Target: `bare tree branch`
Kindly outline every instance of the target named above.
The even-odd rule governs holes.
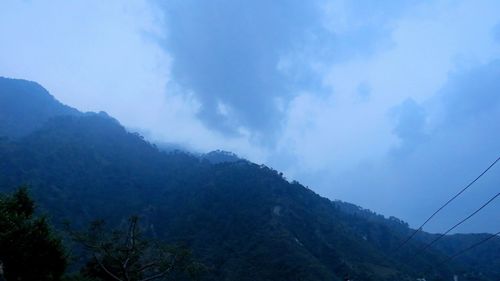
[[[176,270],[185,271],[189,263],[192,263],[189,252],[175,247],[167,247],[163,245],[150,242],[141,238],[141,231],[137,217],[132,217],[125,231],[115,231],[111,233],[105,233],[101,225],[96,223],[89,228],[88,233],[82,234],[73,234],[74,239],[85,247],[93,256],[96,262],[102,271],[97,273],[98,276],[107,275],[116,281],[129,281],[133,280],[146,281],[150,281],[162,278]]]
[[[105,267],[103,263],[101,262],[96,253],[94,253],[94,257],[97,262],[99,265],[109,276],[118,281],[124,281],[115,275]]]
[[[162,272],[140,280],[141,281],[148,281],[160,278],[164,276],[170,272],[174,266],[176,262],[177,256],[178,255],[175,255],[172,261],[168,267],[167,269],[166,269]]]
[[[157,261],[155,261],[144,265],[137,270],[140,272],[142,272],[149,268],[153,267],[154,266],[158,266],[161,264]]]
[[[140,280],[141,281],[148,281],[156,279],[163,277],[170,272],[172,268],[170,266],[169,268],[162,272],[152,276],[148,277],[145,278]]]

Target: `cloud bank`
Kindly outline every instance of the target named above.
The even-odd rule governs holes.
[[[495,1],[344,1],[340,0],[290,1],[247,1],[139,0],[127,2],[117,1],[9,1],[0,2],[0,75],[35,80],[43,85],[60,100],[83,110],[105,110],[131,129],[139,130],[152,140],[177,143],[200,152],[219,148],[233,151],[254,161],[267,164],[284,171],[289,178],[299,180],[324,196],[353,202],[387,215],[397,215],[415,226],[496,158],[500,152],[500,13],[500,4]],[[496,191],[500,183],[500,168],[496,168],[428,228],[432,231],[442,231],[453,221],[477,207]],[[463,232],[498,231],[500,222],[490,222],[500,208],[498,201],[486,209],[472,222],[457,230]]]

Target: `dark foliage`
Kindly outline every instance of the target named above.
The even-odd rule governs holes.
[[[81,275],[86,278],[94,280],[111,281],[143,281],[166,280],[191,280],[203,270],[203,266],[193,261],[190,251],[184,247],[170,246],[155,240],[148,239],[143,236],[138,217],[134,216],[129,219],[127,225],[121,229],[110,230],[106,229],[103,221],[93,221],[85,232],[70,231],[72,238],[84,248],[89,257],[87,264],[82,270]]]
[[[5,278],[7,280],[32,281],[55,281],[60,279],[66,268],[66,258],[60,239],[55,236],[46,221],[45,217],[38,217],[34,216],[35,206],[24,187],[11,195],[0,197],[0,259],[3,263]]]
[[[64,105],[59,102],[46,91],[43,87],[36,83],[23,80],[11,79],[0,77],[0,136],[7,136],[11,138],[17,138],[28,134],[39,128],[48,120],[53,117],[63,115],[76,115],[80,114],[77,110]]]
[[[22,182],[30,184],[37,199],[56,224],[65,219],[70,220],[79,229],[98,216],[113,224],[118,224],[131,213],[139,214],[143,218],[145,235],[170,243],[182,242],[193,250],[194,256],[209,268],[202,280],[340,280],[347,274],[355,280],[377,281],[388,280],[411,280],[425,276],[428,280],[451,279],[453,274],[489,281],[499,281],[500,270],[492,266],[500,261],[500,239],[493,239],[475,252],[463,256],[454,263],[436,267],[440,260],[477,241],[475,235],[450,236],[422,255],[413,256],[423,243],[430,240],[432,235],[424,233],[397,253],[393,251],[410,232],[407,224],[395,218],[386,218],[348,203],[334,202],[319,196],[297,182],[289,182],[273,169],[243,160],[210,162],[180,151],[165,153],[135,134],[127,132],[117,121],[104,114],[83,114],[53,118],[39,129],[15,141],[0,138],[0,186],[7,187]]]
[[[202,155],[201,158],[207,160],[211,163],[213,164],[217,164],[231,162],[237,162],[242,160],[244,160],[240,158],[235,154],[231,152],[219,150],[216,150]]]

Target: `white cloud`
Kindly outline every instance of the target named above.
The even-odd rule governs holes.
[[[50,5],[43,1],[8,1],[1,4],[0,31],[3,38],[9,38],[2,42],[1,53],[2,75],[12,76],[38,81],[60,100],[83,110],[105,110],[126,122],[137,123],[137,115],[124,113],[133,111],[133,107],[154,107],[164,95],[164,89],[169,78],[170,58],[148,36],[159,36],[159,32],[155,27],[157,21],[162,21],[145,1],[126,2],[114,1],[52,1]]]
[[[378,50],[370,55],[324,65],[323,80],[325,86],[330,89],[329,94],[303,93],[295,97],[288,105],[284,132],[279,142],[277,155],[284,161],[275,161],[293,177],[308,184],[313,183],[316,191],[328,196],[344,199],[378,211],[403,214],[404,218],[413,220],[417,217],[426,214],[412,212],[407,206],[398,205],[388,209],[388,201],[395,198],[389,194],[414,193],[411,189],[417,186],[407,181],[415,180],[415,176],[407,176],[410,170],[405,170],[408,180],[392,174],[402,170],[390,164],[393,152],[402,143],[395,131],[394,109],[409,99],[426,107],[431,113],[423,129],[427,131],[440,125],[436,110],[440,90],[448,81],[450,73],[485,63],[500,57],[500,50],[491,31],[500,20],[500,16],[493,7],[498,5],[490,1],[435,1],[416,5],[402,17],[393,19],[389,35],[390,47]],[[365,25],[358,17],[351,27],[348,16],[334,21],[334,32],[349,33],[351,28]],[[432,148],[434,152],[412,156],[413,162],[421,164],[433,161],[439,146],[446,146],[445,141],[435,141]],[[360,88],[370,89],[368,97],[360,99]],[[367,17],[368,24],[377,24],[376,20],[388,20],[375,17]],[[450,193],[447,189],[439,194],[443,200]],[[445,157],[450,150],[443,147],[443,153],[438,157]],[[373,200],[373,193],[379,194],[379,200]],[[464,127],[461,133],[467,135],[469,130]],[[361,176],[373,180],[357,180]],[[336,14],[343,9],[335,9]],[[463,168],[473,166],[464,164]],[[432,171],[426,170],[429,176]]]
[[[331,167],[327,163],[340,161],[358,163],[375,155],[387,153],[396,142],[392,130],[394,125],[388,115],[391,109],[409,98],[422,102],[432,98],[447,80],[449,73],[464,61],[488,61],[500,55],[499,51],[490,33],[491,28],[500,18],[486,2],[481,3],[474,1],[455,5],[451,3],[416,6],[414,14],[396,20],[391,35],[392,47],[382,50],[368,58],[358,58],[326,67],[323,81],[331,90],[331,94],[327,97],[311,94],[299,95],[290,104],[287,124],[284,139],[293,140],[299,148],[293,149],[311,166],[324,166]],[[370,98],[359,103],[359,89],[363,84],[370,89]],[[350,166],[343,162],[342,169]]]
[[[254,54],[247,45],[246,54],[280,59],[274,69],[267,69],[273,62],[265,61],[266,74],[282,74],[287,77],[278,82],[267,76],[262,81],[292,84],[277,88],[291,91],[274,95],[267,101],[268,93],[257,93],[259,102],[236,96],[239,92],[236,86],[217,105],[218,114],[225,116],[240,135],[230,136],[208,127],[200,119],[201,101],[188,89],[182,88],[171,74],[175,58],[160,43],[176,25],[168,26],[156,2],[147,0],[125,1],[65,1],[7,1],[0,2],[0,75],[37,81],[63,102],[83,110],[105,110],[127,126],[147,133],[151,139],[178,143],[203,151],[219,148],[234,151],[254,161],[266,162],[311,186],[321,194],[351,200],[379,211],[384,211],[385,204],[360,195],[370,187],[372,194],[391,194],[403,182],[404,175],[392,176],[391,154],[401,141],[395,133],[396,119],[390,112],[408,99],[429,110],[424,129],[430,131],[439,125],[435,108],[439,108],[439,91],[454,71],[486,63],[500,56],[498,44],[499,4],[495,1],[427,1],[393,2],[325,1],[323,26],[304,27],[308,38],[293,38],[290,50],[281,46],[281,41],[268,45]],[[260,147],[262,140],[275,138],[239,125],[235,112],[242,109],[251,117],[259,116],[259,109],[268,102],[283,117],[275,146]],[[261,36],[234,41],[230,38],[212,36],[213,29],[207,28],[205,34],[190,34],[186,44],[198,43],[198,36],[228,40],[224,45],[235,49],[237,41],[250,45]],[[227,73],[234,74],[235,54],[230,61],[209,58],[207,70],[214,64],[225,69],[213,69],[224,83]],[[254,68],[243,68],[245,76],[235,76],[240,84],[254,86],[251,81],[261,81],[262,73],[252,73]],[[272,26],[274,18],[270,17],[258,27],[280,33],[280,25]],[[376,179],[368,186],[356,179],[361,171],[367,171],[367,178]],[[196,45],[197,59],[211,54],[203,45]],[[430,154],[411,155],[416,163],[425,163],[420,157],[434,157]],[[465,134],[469,127],[464,127],[462,131],[453,131],[453,136]],[[254,57],[246,57],[238,63],[255,62]],[[446,145],[446,141],[436,141],[433,148]],[[219,25],[233,24],[218,17]],[[404,206],[396,206],[391,211],[403,212]],[[209,85],[219,88],[218,81],[209,81]],[[236,25],[229,34],[239,34]],[[197,61],[188,61],[198,71]],[[266,85],[255,90],[275,89]],[[186,11],[197,8],[193,3]],[[253,1],[251,7],[259,7],[258,3]],[[270,51],[276,45],[283,49]],[[267,57],[266,51],[277,52]],[[202,71],[200,78],[209,77]],[[231,18],[240,18],[230,12]]]
[[[262,152],[251,145],[245,137],[229,138],[207,129],[197,117],[200,104],[188,90],[180,88],[170,77],[172,57],[159,44],[167,32],[161,11],[152,1],[143,0],[131,1],[75,1],[57,0],[49,2],[35,0],[31,1],[1,1],[0,6],[0,33],[3,39],[0,45],[0,75],[37,81],[49,90],[56,98],[69,105],[85,111],[106,111],[128,127],[146,132],[152,139],[184,144],[192,149],[204,151],[222,147],[239,151],[243,151],[242,155],[252,155],[255,160],[263,159]]]

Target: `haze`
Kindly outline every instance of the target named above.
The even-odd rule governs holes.
[[[385,215],[399,216],[415,228],[438,207],[485,169],[500,154],[500,1],[237,1],[227,0],[205,1],[96,1],[0,1],[0,76],[33,80],[44,86],[60,101],[84,111],[106,111],[132,130],[140,132],[154,142],[178,144],[192,151],[205,152],[216,149],[228,150],[257,163],[263,163],[283,172],[290,179],[298,180],[323,196],[355,203]],[[493,169],[426,227],[432,233],[442,231],[480,206],[498,191],[500,184],[500,166]],[[461,232],[496,232],[500,227],[500,200],[495,201],[456,231]]]

